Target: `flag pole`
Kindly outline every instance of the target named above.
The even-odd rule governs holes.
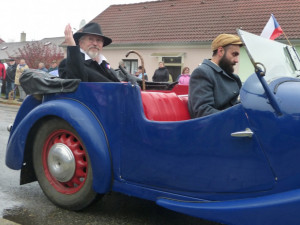
[[[290,46],[292,46],[292,45],[288,38],[283,30],[282,31],[283,33],[285,38]]]

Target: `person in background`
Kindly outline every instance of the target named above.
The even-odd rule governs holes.
[[[26,64],[25,59],[20,59],[20,61],[16,68],[15,81],[14,81],[16,88],[18,88],[20,96],[21,97],[17,100],[20,102],[23,102],[24,98],[25,100],[26,94],[21,85],[20,84],[19,80],[23,72],[27,69],[29,69],[28,65]]]
[[[138,76],[136,76],[140,79],[142,79],[142,74],[143,76],[142,71],[142,66],[139,66],[138,69],[137,74],[138,72]],[[144,69],[144,76],[146,81],[148,81],[148,75],[147,77],[146,69]]]
[[[3,64],[5,67],[5,71],[7,69],[8,65],[6,62],[6,60]]]
[[[213,53],[211,59],[204,59],[203,63],[192,72],[189,85],[189,92],[188,105],[190,114],[192,118],[204,116],[219,112],[220,111],[239,103],[238,98],[240,89],[242,85],[240,78],[234,74],[234,65],[239,62],[240,47],[242,46],[242,42],[237,35],[227,34],[220,34],[212,42],[211,46]]]
[[[50,73],[52,71],[53,71],[57,70],[58,72],[58,67],[56,59],[55,61],[54,59],[51,63],[51,65],[48,71]]]
[[[137,68],[135,71],[134,69],[134,73],[135,77],[138,77],[139,76],[139,72]]]
[[[13,90],[14,90],[14,85],[16,70],[17,65],[16,64],[14,59],[9,59],[9,63],[6,72],[6,95],[5,99],[8,99],[9,97],[9,93]],[[15,92],[14,92],[13,99],[15,99]]]
[[[48,72],[48,69],[46,68],[44,63],[42,62],[41,61],[38,65],[38,69],[44,71],[44,72]]]
[[[152,80],[154,81],[152,82],[168,82],[169,80],[169,73],[168,69],[164,66],[164,62],[159,62],[159,68],[155,70]]]
[[[2,62],[1,60],[0,63],[0,96],[2,92],[2,83],[4,83],[6,78],[6,70],[5,66]]]
[[[56,60],[53,60],[50,67],[48,71],[48,73],[54,76],[58,76],[57,77],[59,76],[57,62]]]
[[[190,77],[190,71],[189,67],[184,67],[182,71],[182,73],[183,74],[179,75],[178,80],[178,84],[183,85],[189,85]]]

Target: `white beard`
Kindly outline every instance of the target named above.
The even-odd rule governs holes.
[[[99,58],[100,52],[101,51],[93,51],[89,50],[88,49],[87,54],[91,59],[94,59]]]

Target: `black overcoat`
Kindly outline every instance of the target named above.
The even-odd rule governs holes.
[[[59,77],[66,79],[79,79],[84,82],[120,82],[114,70],[110,68],[110,66],[104,59],[100,65],[96,61],[90,60],[85,60],[84,54],[80,52],[79,46],[67,46],[67,58],[62,61],[59,66]]]

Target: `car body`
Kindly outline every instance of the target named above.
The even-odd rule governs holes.
[[[187,89],[176,86],[173,90],[163,91],[141,91],[140,86],[130,83],[89,83],[81,82],[75,92],[46,94],[40,99],[36,99],[34,95],[27,97],[21,106],[11,130],[7,148],[6,163],[9,168],[21,171],[21,184],[37,180],[47,197],[55,204],[61,207],[73,210],[80,210],[89,205],[101,195],[113,191],[154,201],[161,206],[176,211],[193,216],[228,224],[299,224],[298,214],[300,207],[300,149],[298,141],[300,140],[300,83],[298,77],[297,59],[293,58],[288,54],[286,45],[239,30],[240,35],[255,66],[256,72],[249,77],[241,88],[240,97],[241,103],[215,114],[199,118],[191,119],[187,109]],[[267,54],[270,49],[272,58]]]

